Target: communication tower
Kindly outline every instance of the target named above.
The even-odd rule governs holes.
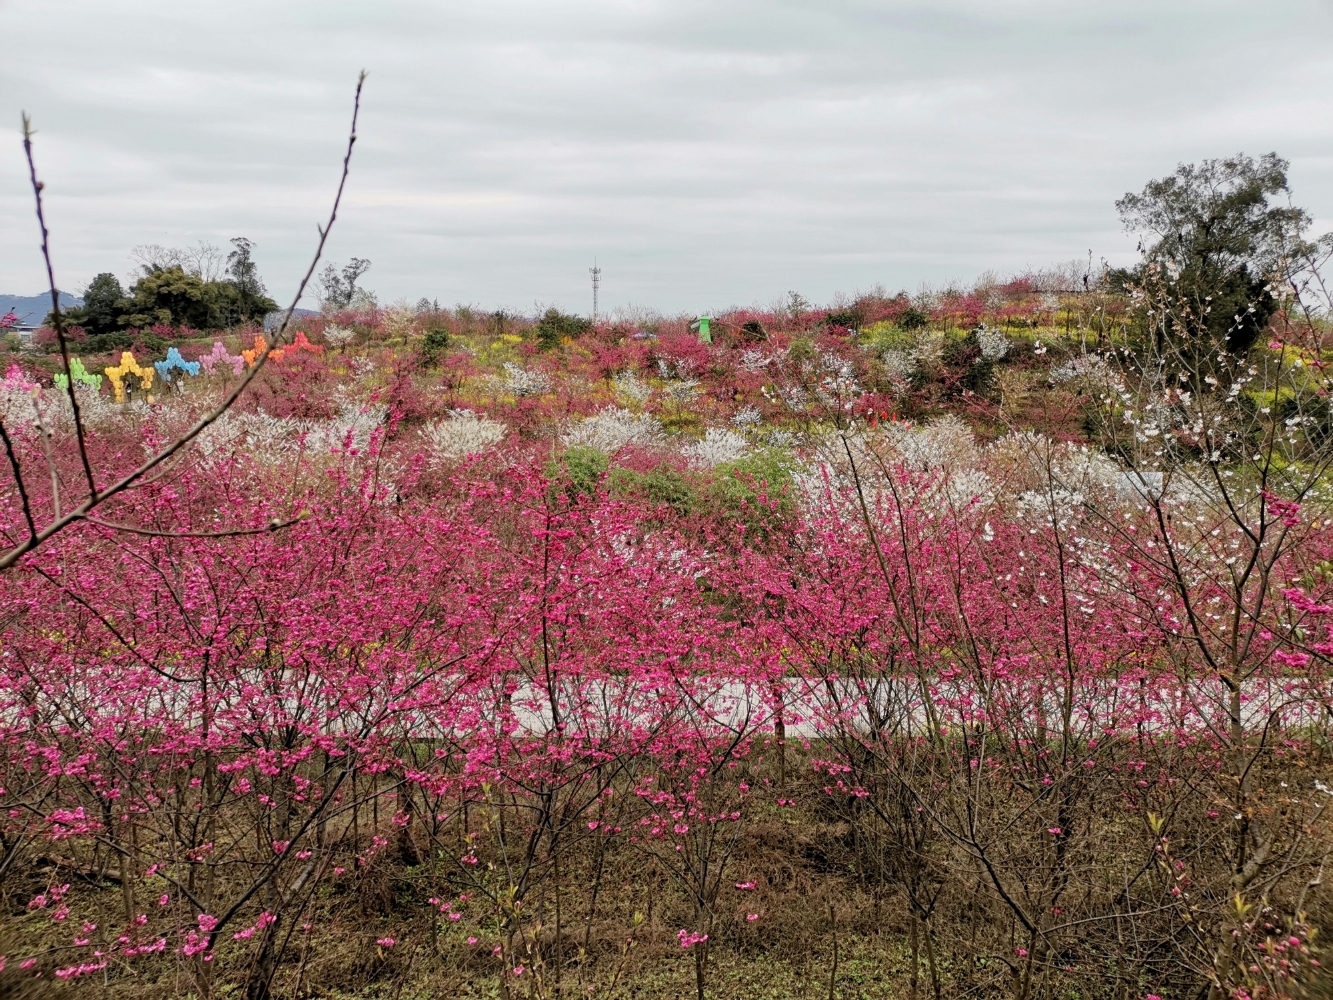
[[[601,271],[595,260],[594,266],[589,269],[592,279],[593,303],[592,316],[595,321],[598,316],[598,301]]]

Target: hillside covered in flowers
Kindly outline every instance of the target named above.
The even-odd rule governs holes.
[[[7,461],[3,525],[10,547],[67,518],[0,578],[0,896],[0,974],[6,989],[139,996],[806,996],[1289,996],[1322,983],[1320,926],[1326,925],[1333,587],[1325,320],[1275,285],[1251,346],[1194,353],[1154,333],[1152,276],[1063,283],[1044,275],[919,296],[871,294],[817,309],[794,295],[785,308],[700,317],[512,315],[457,308],[329,309],[279,333],[242,325],[214,335],[167,325],[132,331],[130,347],[86,356],[11,350],[0,394]],[[234,406],[95,510],[67,516],[217,406],[253,370]]]

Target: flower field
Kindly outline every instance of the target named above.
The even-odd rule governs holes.
[[[148,474],[27,552],[0,578],[0,991],[121,997],[490,996],[1238,997],[1318,995],[1329,904],[1333,618],[1333,504],[1323,322],[1280,308],[1243,364],[1175,382],[1124,358],[1138,299],[1123,290],[1061,291],[1024,279],[913,299],[870,295],[826,309],[805,304],[713,316],[707,340],[683,317],[637,315],[573,324],[464,309],[380,309],[309,316],[274,350],[258,328],[205,337],[174,328],[109,357],[10,354],[0,396],[8,464],[0,502],[7,547],[18,546],[180,434],[262,362],[234,406]]]

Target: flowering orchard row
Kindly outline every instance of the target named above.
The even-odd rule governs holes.
[[[340,362],[390,349],[399,373],[413,360],[418,374],[442,371],[444,392],[402,393],[404,416],[442,415],[441,402],[472,410],[505,397],[520,399],[525,428],[550,421],[562,405],[577,404],[592,390],[605,404],[613,394],[597,393],[598,385],[615,374],[632,373],[681,409],[672,418],[687,429],[762,418],[766,422],[789,412],[793,401],[761,393],[778,368],[818,364],[826,354],[851,367],[863,392],[861,413],[921,419],[961,405],[973,411],[973,422],[997,425],[1021,404],[1024,420],[1066,435],[1081,436],[1066,392],[1055,392],[1056,406],[1039,406],[1050,394],[1044,374],[1069,355],[1069,345],[1088,341],[1084,322],[1122,323],[1126,297],[1108,294],[1078,295],[1041,291],[1050,281],[1023,279],[961,292],[892,297],[870,294],[831,308],[815,308],[796,296],[782,308],[730,310],[712,318],[710,344],[700,344],[687,318],[632,313],[590,322],[551,313],[534,321],[502,312],[484,313],[469,308],[367,309],[298,319],[299,339],[289,353],[328,349]],[[75,379],[117,400],[191,391],[195,380],[211,384],[250,363],[265,333],[248,327],[216,339],[185,327],[159,326],[126,334],[113,348],[70,334]],[[329,405],[326,392],[278,393],[259,402],[274,415]],[[24,352],[3,360],[20,364],[30,379],[50,386],[60,358]],[[644,390],[631,384],[613,395],[624,403]]]
[[[52,921],[39,950],[10,958],[63,977],[173,960],[206,980],[216,955],[228,969],[277,969],[285,931],[312,920],[317,883],[357,877],[383,849],[449,857],[434,877],[436,898],[464,895],[474,947],[500,950],[508,976],[533,959],[532,893],[590,852],[641,851],[691,888],[681,943],[703,949],[725,921],[726,861],[751,811],[788,793],[774,733],[798,726],[818,779],[804,784],[861,823],[916,823],[951,863],[922,848],[901,878],[941,879],[957,865],[1027,921],[1008,960],[1018,976],[1051,963],[1097,967],[1097,945],[1075,928],[1098,907],[1100,840],[1111,828],[1136,841],[1148,870],[1126,904],[1157,925],[1207,927],[1210,943],[1243,929],[1242,952],[1262,956],[1265,928],[1230,911],[1227,847],[1257,854],[1254,902],[1283,900],[1283,880],[1300,882],[1324,806],[1314,767],[1326,692],[1327,606],[1306,561],[1324,553],[1325,530],[1293,519],[1303,541],[1277,573],[1309,576],[1309,586],[1279,586],[1242,637],[1248,654],[1213,677],[1164,568],[1143,560],[1145,519],[1060,533],[969,508],[951,511],[906,472],[896,482],[904,501],[876,496],[873,539],[858,520],[831,515],[795,526],[790,545],[748,547],[738,526],[662,523],[663,515],[604,497],[568,503],[538,472],[522,471],[442,497],[388,501],[369,478],[338,471],[326,496],[306,498],[306,517],[288,530],[236,539],[124,539],[90,526],[33,558],[6,591],[6,834],[14,876],[53,875],[32,897],[32,922]],[[216,467],[206,480],[183,472],[135,512],[140,519],[204,527],[242,470]],[[1209,617],[1202,646],[1215,656],[1236,642],[1213,586],[1195,594]],[[1164,974],[1191,960],[1201,976],[1215,957],[1204,940],[1158,959]],[[1191,572],[1226,563],[1227,543],[1200,549]],[[251,501],[246,518],[261,525],[276,509]],[[120,906],[102,898],[119,882]]]
[[[1004,989],[1024,998],[1056,988],[1284,996],[1317,979],[1327,851],[1333,526],[1319,489],[1293,487],[1313,439],[1274,438],[1264,476],[1237,461],[1132,467],[1095,448],[1019,431],[982,446],[958,418],[895,422],[871,386],[893,364],[932,365],[929,342],[876,357],[840,334],[711,345],[664,331],[656,341],[582,339],[547,351],[487,334],[453,342],[442,360],[417,349],[299,351],[263,372],[242,404],[156,473],[36,549],[0,580],[0,888],[15,914],[1,942],[5,975],[132,985],[173,982],[202,996],[239,986],[252,998],[335,985],[327,954],[358,955],[338,983],[408,975],[417,959],[476,970],[506,994],[618,990],[651,946],[688,956],[699,996],[726,954],[785,947],[798,926],[827,918],[784,880],[785,865],[753,863],[761,839],[802,823],[818,831],[831,935],[889,925],[909,944],[911,990]],[[82,472],[67,397],[17,370],[4,383],[4,423],[25,490],[7,480],[2,518],[11,545],[77,500]],[[232,375],[221,366],[159,399],[123,402],[78,381],[89,460],[99,482],[111,481],[210,404]],[[1188,434],[1197,400],[1175,396],[1141,413],[1104,359],[1086,355],[1060,377],[1133,431],[1121,454]],[[647,901],[621,885],[626,870],[661,882]],[[1004,362],[994,331],[969,364]],[[859,917],[837,911],[837,894],[863,894]]]

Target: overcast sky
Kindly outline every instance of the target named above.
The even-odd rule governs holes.
[[[327,251],[338,264],[355,255],[374,261],[364,281],[384,302],[421,297],[529,312],[538,304],[590,311],[589,265],[603,267],[602,305],[689,311],[771,302],[793,289],[816,301],[881,285],[891,290],[1020,270],[1093,254],[1127,263],[1134,243],[1121,234],[1112,201],[1186,160],[1274,151],[1289,159],[1295,200],[1314,214],[1320,232],[1333,228],[1333,0],[1081,0],[933,0],[916,4],[859,0],[376,0],[354,4],[338,0],[0,0],[0,264],[0,293],[30,294],[45,289],[18,128],[21,109],[33,115],[60,286],[77,291],[99,270],[130,275],[132,246],[253,238],[262,274],[278,299],[292,295],[335,186],[357,71],[370,71],[348,197]]]

